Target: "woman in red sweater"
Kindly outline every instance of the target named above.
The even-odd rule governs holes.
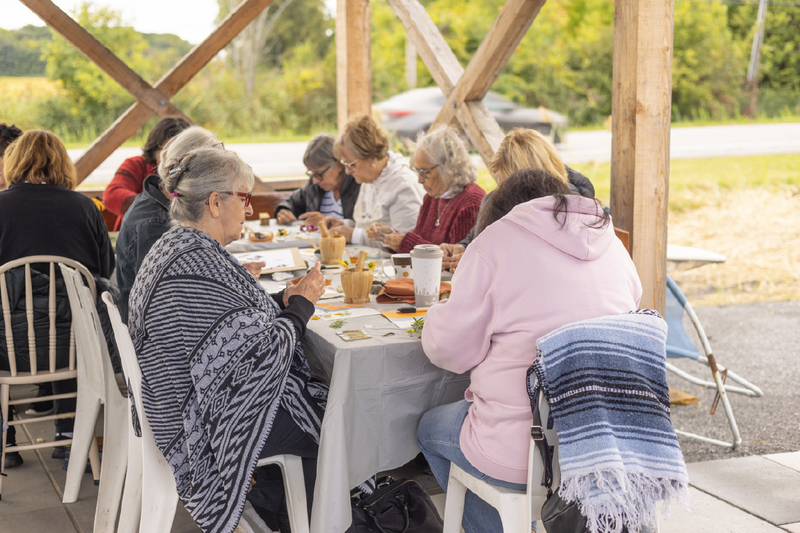
[[[181,118],[165,118],[158,122],[151,131],[143,148],[143,155],[126,159],[118,169],[103,194],[103,202],[109,211],[117,215],[114,231],[119,231],[123,217],[135,199],[143,190],[143,181],[148,175],[157,174],[158,155],[168,140],[190,126],[188,122]]]
[[[413,157],[413,169],[426,192],[415,229],[407,233],[399,233],[388,227],[375,222],[366,232],[370,240],[381,240],[386,248],[402,253],[412,250],[417,244],[437,244],[460,241],[470,231],[476,220],[485,191],[475,183],[477,173],[466,148],[455,129],[446,125],[418,137],[416,152]]]

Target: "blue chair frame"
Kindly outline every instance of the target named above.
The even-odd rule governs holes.
[[[707,388],[715,389],[724,408],[733,436],[732,442],[722,441],[676,429],[678,434],[713,444],[736,449],[741,443],[741,436],[729,400],[727,393],[736,393],[751,397],[763,397],[761,389],[735,373],[718,364],[704,330],[696,314],[686,298],[673,279],[667,275],[666,308],[666,318],[668,325],[667,354],[668,358],[689,358],[710,368],[712,381],[696,377],[667,362],[667,370],[693,384]],[[697,348],[690,339],[683,325],[683,316],[685,312],[695,329],[700,340],[701,349]],[[722,378],[723,372],[727,372],[727,378],[741,386],[724,384]]]

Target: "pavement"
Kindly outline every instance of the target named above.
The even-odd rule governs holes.
[[[743,438],[743,445],[737,452],[679,437],[686,460],[690,482],[691,508],[688,512],[675,503],[668,518],[661,512],[659,523],[660,533],[800,533],[800,430],[798,422],[797,383],[800,349],[800,301],[697,308],[697,312],[707,331],[720,363],[728,366],[764,389],[765,397],[755,399],[733,396],[731,400]],[[40,454],[34,451],[23,452],[25,465],[8,471],[4,479],[0,504],[0,532],[54,533],[91,532],[97,491],[90,474],[85,474],[78,502],[64,505],[59,499],[67,473],[61,469],[63,461],[51,459],[47,448]],[[670,378],[670,385],[696,394],[701,398],[696,406],[673,406],[672,414],[674,426],[708,434],[716,438],[727,438],[727,422],[719,411],[713,418],[707,412],[713,395]],[[417,477],[442,510],[445,497],[430,476],[424,476],[417,466],[408,465],[392,475]],[[185,510],[179,508],[172,532],[199,532]],[[44,423],[32,439],[52,431],[52,425]]]

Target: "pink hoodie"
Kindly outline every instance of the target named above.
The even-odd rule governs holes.
[[[460,434],[460,445],[464,454],[473,466],[491,477],[517,483],[527,483],[527,463],[532,415],[525,387],[526,371],[535,358],[535,342],[540,336],[572,322],[636,310],[642,294],[641,284],[630,256],[615,235],[611,225],[598,230],[585,226],[596,222],[597,204],[592,200],[575,195],[569,197],[567,224],[562,229],[553,216],[553,197],[540,198],[517,206],[504,218],[488,227],[467,249],[454,276],[451,297],[428,311],[422,337],[424,351],[435,365],[456,373],[471,371],[471,382],[465,396],[472,404]]]

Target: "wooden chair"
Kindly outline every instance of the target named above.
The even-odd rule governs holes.
[[[95,294],[95,286],[93,277],[83,265],[71,259],[57,256],[32,256],[8,262],[0,267],[0,293],[9,370],[0,372],[0,407],[3,419],[8,420],[9,406],[32,403],[41,401],[77,398],[82,394],[80,381],[78,393],[55,394],[43,397],[28,397],[10,400],[10,386],[15,385],[28,385],[46,382],[54,382],[78,378],[74,330],[70,331],[69,352],[69,362],[67,368],[56,368],[57,335],[56,322],[57,299],[56,290],[56,263],[66,264],[78,271],[85,279],[91,293]],[[37,336],[34,327],[34,311],[32,278],[31,271],[34,264],[48,265],[45,271],[49,274],[48,309],[49,326],[47,332],[49,363],[46,369],[40,370],[35,362],[37,350]],[[12,311],[7,282],[7,274],[18,266],[24,269],[24,294],[27,324],[27,339],[29,359],[33,362],[28,371],[21,371],[15,348],[12,324]],[[3,451],[0,455],[0,472],[4,472],[5,453],[52,447],[72,445],[75,439],[40,442],[6,447],[6,432],[2,436]],[[76,417],[76,413],[72,412],[45,416],[32,419],[19,419],[6,423],[10,426],[17,427],[33,423],[49,422],[57,419]],[[99,479],[99,458],[96,442],[92,438],[90,459],[95,480]],[[0,491],[4,477],[0,476]]]

